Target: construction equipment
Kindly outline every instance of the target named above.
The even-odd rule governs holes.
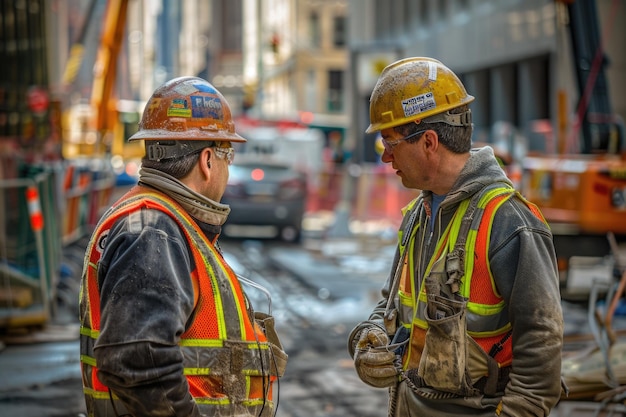
[[[128,18],[129,0],[108,0],[104,12],[100,40],[94,66],[91,96],[89,100],[82,100],[72,104],[65,113],[65,126],[68,132],[64,135],[63,154],[67,159],[85,158],[105,158],[111,165],[119,182],[132,183],[136,182],[140,159],[144,153],[143,141],[128,142],[128,138],[136,132],[141,115],[144,103],[139,101],[120,99],[115,94],[118,64]],[[85,39],[85,28],[93,24],[94,15],[93,11],[96,0],[92,0],[85,17],[82,30],[71,51],[63,81],[69,88],[81,63]]]
[[[108,0],[96,59],[92,92],[89,104],[82,102],[66,111],[63,119],[62,99],[50,94],[46,60],[48,56],[46,4],[41,0],[39,6],[29,8],[38,12],[29,14],[20,1],[3,3],[3,12],[18,19],[21,14],[30,30],[24,31],[11,25],[12,18],[3,20],[0,25],[8,39],[20,46],[18,50],[4,48],[2,56],[24,72],[2,71],[0,82],[0,95],[1,120],[10,120],[11,124],[0,124],[0,329],[39,326],[48,322],[55,314],[55,303],[62,299],[74,304],[77,296],[75,285],[70,281],[79,279],[82,263],[83,243],[104,210],[110,205],[116,178],[111,163],[112,138],[124,128],[118,116],[117,101],[114,97],[117,63],[125,26],[128,0]],[[70,85],[82,61],[86,28],[90,25],[97,0],[92,0],[64,76],[64,81]]]
[[[626,149],[623,122],[612,112],[604,69],[607,62],[603,53],[595,1],[560,1],[556,1],[558,21],[561,25],[557,37],[569,34],[579,94],[575,123],[567,134],[569,117],[565,108],[566,92],[560,91],[559,96],[558,143],[552,146],[554,152],[546,154],[530,154],[522,159],[523,174],[522,191],[530,200],[538,204],[552,227],[559,264],[562,274],[563,292],[567,296],[567,277],[572,257],[595,257],[600,259],[611,255],[606,233],[612,233],[620,237],[626,235]],[[613,0],[612,7],[623,7],[623,2]],[[613,21],[608,22],[606,35],[611,32]]]
[[[119,137],[125,133],[118,113],[130,113],[131,104],[125,101],[118,107],[119,102],[115,96],[114,89],[117,77],[117,69],[127,17],[128,0],[107,0],[97,54],[93,69],[93,78],[91,94],[89,104],[83,101],[73,104],[66,114],[66,125],[68,129],[63,150],[65,158],[74,158],[83,156],[94,157],[110,157],[114,148],[118,154],[124,152],[124,146],[119,143]],[[71,84],[80,64],[80,60],[84,47],[84,34],[80,35],[72,48],[72,54],[68,63],[63,83]],[[83,24],[83,28],[92,24],[94,4],[97,0],[92,0]],[[136,148],[142,144],[132,144]]]
[[[593,400],[584,404],[589,411],[596,411],[595,415],[600,415],[600,412],[615,411],[625,412],[624,403],[626,388],[626,344],[618,339],[617,331],[613,327],[613,318],[619,305],[623,300],[626,289],[626,265],[613,234],[609,233],[607,237],[613,254],[615,258],[616,274],[620,276],[619,280],[609,283],[593,282],[591,289],[587,317],[589,327],[593,335],[594,343],[584,349],[580,349],[572,355],[564,355],[562,366],[562,378],[568,388],[568,393],[563,399],[568,409],[576,410],[580,400]],[[599,292],[607,293],[606,299],[600,299]],[[569,415],[578,415],[573,412]]]

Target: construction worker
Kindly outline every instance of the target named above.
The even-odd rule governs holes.
[[[348,348],[360,378],[370,386],[390,389],[389,416],[546,416],[561,397],[560,377],[563,324],[556,259],[551,232],[539,209],[516,192],[499,165],[490,147],[471,149],[472,124],[469,103],[474,100],[453,72],[436,59],[416,57],[397,61],[383,70],[371,96],[369,133],[380,132],[384,149],[382,161],[391,165],[406,187],[421,190],[420,196],[405,207],[394,265],[382,292],[383,297],[368,318],[354,328],[349,337]]]
[[[275,333],[272,316],[254,311],[242,287],[243,277],[237,277],[220,252],[217,240],[230,209],[220,201],[225,189],[234,152],[232,142],[246,142],[236,133],[229,106],[222,94],[206,81],[195,77],[182,77],[171,80],[157,89],[147,103],[137,132],[129,140],[145,140],[145,153],[138,183],[103,215],[92,236],[86,252],[80,300],[80,336],[82,377],[87,408],[89,416],[270,416],[275,414],[272,385],[283,374],[287,358]]]

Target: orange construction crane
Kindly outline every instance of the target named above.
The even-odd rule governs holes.
[[[117,118],[117,102],[113,96],[113,89],[115,85],[117,69],[117,64],[126,22],[128,0],[108,0],[105,19],[102,32],[101,39],[94,67],[94,78],[91,97],[91,105],[95,112],[95,127],[99,141],[104,147],[105,152],[109,150],[112,144],[112,134]]]

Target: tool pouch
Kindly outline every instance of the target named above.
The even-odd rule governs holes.
[[[418,374],[427,385],[438,390],[464,396],[475,394],[470,377],[466,371],[468,356],[466,338],[466,301],[446,297],[441,295],[442,272],[433,272],[441,269],[434,267],[430,275],[425,279],[426,291],[428,300],[425,312],[425,319],[428,324],[424,347],[418,369]]]
[[[428,386],[443,391],[465,396],[473,394],[474,390],[471,386],[471,382],[466,374],[467,355],[466,346],[466,329],[465,302],[461,302],[439,297],[431,302],[437,307],[435,317],[430,317],[427,312],[426,317],[429,327],[426,334],[425,343],[418,370],[418,374]]]
[[[254,317],[256,322],[262,329],[267,338],[270,349],[271,374],[279,377],[283,377],[287,364],[288,356],[283,349],[275,329],[274,317],[261,312],[254,312]]]

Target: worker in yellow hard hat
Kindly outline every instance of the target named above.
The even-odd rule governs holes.
[[[550,230],[538,208],[520,195],[502,170],[490,147],[471,149],[473,127],[469,105],[474,100],[454,73],[437,59],[420,57],[398,60],[383,70],[370,97],[370,123],[366,133],[380,132],[383,148],[382,161],[391,165],[406,187],[421,190],[421,194],[403,209],[404,218],[399,230],[397,251],[389,277],[382,290],[382,298],[367,319],[356,326],[349,336],[348,345],[358,376],[369,385],[390,390],[389,415],[394,417],[441,416],[547,416],[561,397],[560,377],[563,325],[555,251]]]

